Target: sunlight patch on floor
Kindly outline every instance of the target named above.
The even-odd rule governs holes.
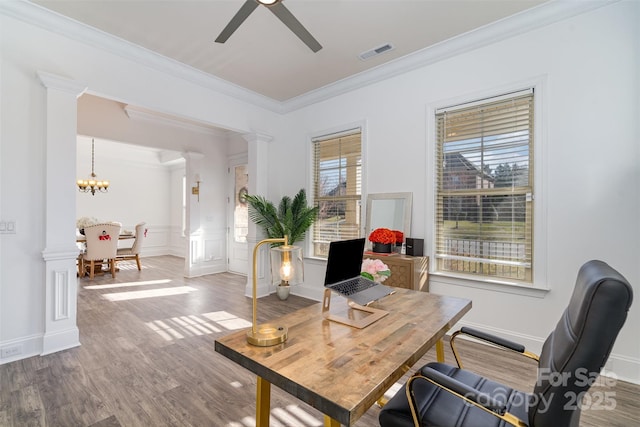
[[[139,291],[135,291],[112,293],[102,295],[102,297],[110,301],[119,301],[139,299],[148,298],[168,296],[184,294],[196,291],[198,289],[188,286],[181,286],[177,287],[154,289]]]
[[[231,330],[235,330],[247,328],[252,326],[252,323],[248,321],[225,311],[220,311],[216,312],[205,313],[201,315],[213,321],[222,326],[226,329]]]
[[[148,322],[144,324],[167,341],[171,341],[188,337],[207,335],[222,332],[225,330],[241,329],[251,327],[251,323],[225,311],[211,312],[198,315],[190,315],[180,316]]]
[[[322,427],[324,423],[323,420],[319,420],[296,405],[289,405],[285,408],[272,408],[269,419],[269,425],[272,427]],[[256,421],[254,417],[248,417],[243,418],[240,422],[231,422],[226,425],[226,427],[256,427]]]
[[[138,270],[138,268],[136,262],[134,261],[126,262],[120,261],[116,264],[120,270]],[[146,269],[149,267],[145,267],[142,263],[141,268],[142,269]]]
[[[389,399],[391,399],[400,389],[404,387],[405,386],[401,383],[399,382],[395,382],[384,394],[384,398]]]
[[[108,289],[124,287],[128,287],[150,285],[154,285],[171,283],[173,281],[170,279],[161,279],[159,280],[140,281],[132,282],[128,282],[112,284],[97,285],[93,285],[83,286],[84,289],[95,290],[104,289]]]

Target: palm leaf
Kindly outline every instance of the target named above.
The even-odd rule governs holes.
[[[304,238],[306,232],[316,219],[318,214],[319,207],[307,207],[306,193],[303,188],[294,196],[293,200],[288,196],[283,196],[277,208],[272,203],[262,196],[252,195],[244,196],[249,204],[249,216],[252,221],[262,228],[268,238],[279,238],[287,236],[290,245]]]
[[[284,232],[275,207],[272,203],[262,196],[246,195],[245,198],[249,204],[249,217],[253,222],[262,228],[268,238],[275,238],[282,237]]]

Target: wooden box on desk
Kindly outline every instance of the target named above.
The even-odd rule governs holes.
[[[429,288],[428,279],[428,267],[429,257],[412,256],[399,254],[390,254],[386,255],[376,254],[372,252],[366,251],[363,258],[378,259],[385,263],[391,269],[391,276],[384,281],[384,285],[423,291],[428,292]]]

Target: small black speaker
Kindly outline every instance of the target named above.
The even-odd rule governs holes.
[[[406,255],[417,256],[423,256],[424,239],[415,238],[411,238],[407,237],[406,240]]]

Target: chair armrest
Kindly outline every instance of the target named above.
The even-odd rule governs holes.
[[[458,354],[455,348],[454,342],[456,337],[461,334],[467,335],[479,340],[486,342],[493,345],[513,351],[533,360],[539,361],[539,356],[531,352],[527,351],[524,345],[508,340],[486,332],[467,327],[462,327],[461,329],[453,334],[450,340],[450,345],[459,368],[464,368],[463,367]]]
[[[461,332],[465,334],[494,344],[517,352],[523,353],[525,350],[525,346],[521,344],[508,340],[486,332],[471,328],[467,327],[462,327]]]
[[[405,390],[410,407],[415,427],[421,425],[416,409],[416,405],[412,388],[413,382],[419,379],[425,380],[474,406],[475,406],[487,412],[511,425],[519,427],[526,427],[526,423],[521,420],[506,410],[506,403],[502,403],[497,401],[490,396],[467,385],[457,380],[428,367],[424,367],[421,371],[410,378],[406,385],[406,390]]]
[[[444,389],[447,389],[454,392],[453,394],[460,395],[471,401],[477,405],[481,406],[488,410],[495,412],[502,415],[506,412],[506,404],[498,402],[490,396],[467,385],[457,380],[429,367],[425,367],[420,371],[421,375],[425,377],[434,384]]]

